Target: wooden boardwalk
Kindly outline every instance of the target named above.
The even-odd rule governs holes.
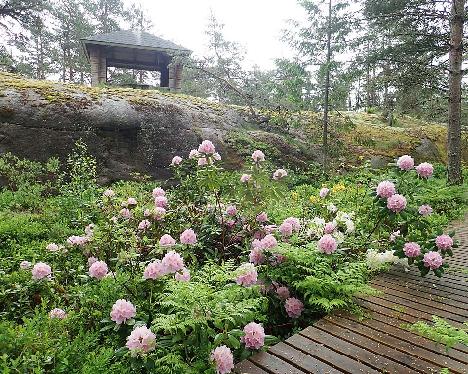
[[[238,364],[234,373],[259,374],[349,373],[440,373],[443,368],[448,368],[451,373],[468,373],[468,346],[458,345],[446,352],[445,347],[405,329],[402,325],[419,321],[431,321],[433,314],[441,317],[453,324],[459,326],[468,320],[468,234],[468,221],[456,227],[458,239],[463,243],[454,253],[454,257],[449,260],[451,270],[440,279],[432,275],[423,278],[415,271],[392,270],[375,278],[371,283],[374,287],[383,292],[376,296],[368,297],[357,300],[365,312],[366,318],[360,319],[348,313],[336,313],[326,317],[283,342],[272,347],[266,352],[261,352]]]

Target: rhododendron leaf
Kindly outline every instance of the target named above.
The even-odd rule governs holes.
[[[237,337],[230,335],[228,337],[228,341],[232,347],[236,349],[240,348],[240,341]]]
[[[108,325],[104,326],[104,327],[100,329],[100,332],[104,332],[109,330],[115,328],[115,325]]]

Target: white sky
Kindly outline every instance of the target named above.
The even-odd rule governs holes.
[[[143,0],[139,0],[154,25],[153,33],[159,36],[177,43],[191,50],[197,55],[202,55],[206,48],[206,38],[205,32],[211,9],[219,22],[225,24],[224,30],[226,39],[240,43],[247,51],[246,61],[249,66],[256,65],[263,69],[274,68],[273,59],[281,57],[292,57],[295,53],[281,40],[282,30],[287,26],[286,21],[290,19],[302,19],[304,12],[295,0]]]

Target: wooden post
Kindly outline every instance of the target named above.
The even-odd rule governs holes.
[[[176,65],[175,70],[175,90],[176,92],[180,92],[181,91],[182,73],[182,66],[180,65]]]
[[[169,87],[169,70],[167,65],[163,66],[162,67],[160,73],[161,73],[160,80],[160,87]]]
[[[89,46],[89,53],[91,68],[91,83],[93,87],[101,83],[107,83],[107,65],[105,56],[104,51],[101,47],[97,46]]]
[[[175,69],[175,65],[171,64],[169,67],[169,90],[171,91],[175,91],[176,89],[176,84],[175,86],[176,80],[175,78],[176,74]]]

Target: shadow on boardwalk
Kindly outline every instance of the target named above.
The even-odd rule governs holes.
[[[376,296],[362,298],[358,300],[366,315],[366,319],[360,319],[348,313],[336,313],[326,317],[283,342],[271,347],[268,352],[262,352],[238,364],[235,369],[235,373],[258,374],[350,373],[440,373],[443,368],[448,368],[451,373],[468,373],[468,347],[458,344],[447,352],[443,346],[404,329],[403,325],[420,321],[431,321],[433,314],[441,317],[458,327],[468,320],[468,228],[468,215],[464,222],[456,224],[457,236],[462,245],[454,251],[454,256],[448,260],[450,267],[449,272],[440,279],[432,275],[422,278],[417,270],[405,271],[398,269],[377,276],[371,283],[374,287],[382,292]]]

